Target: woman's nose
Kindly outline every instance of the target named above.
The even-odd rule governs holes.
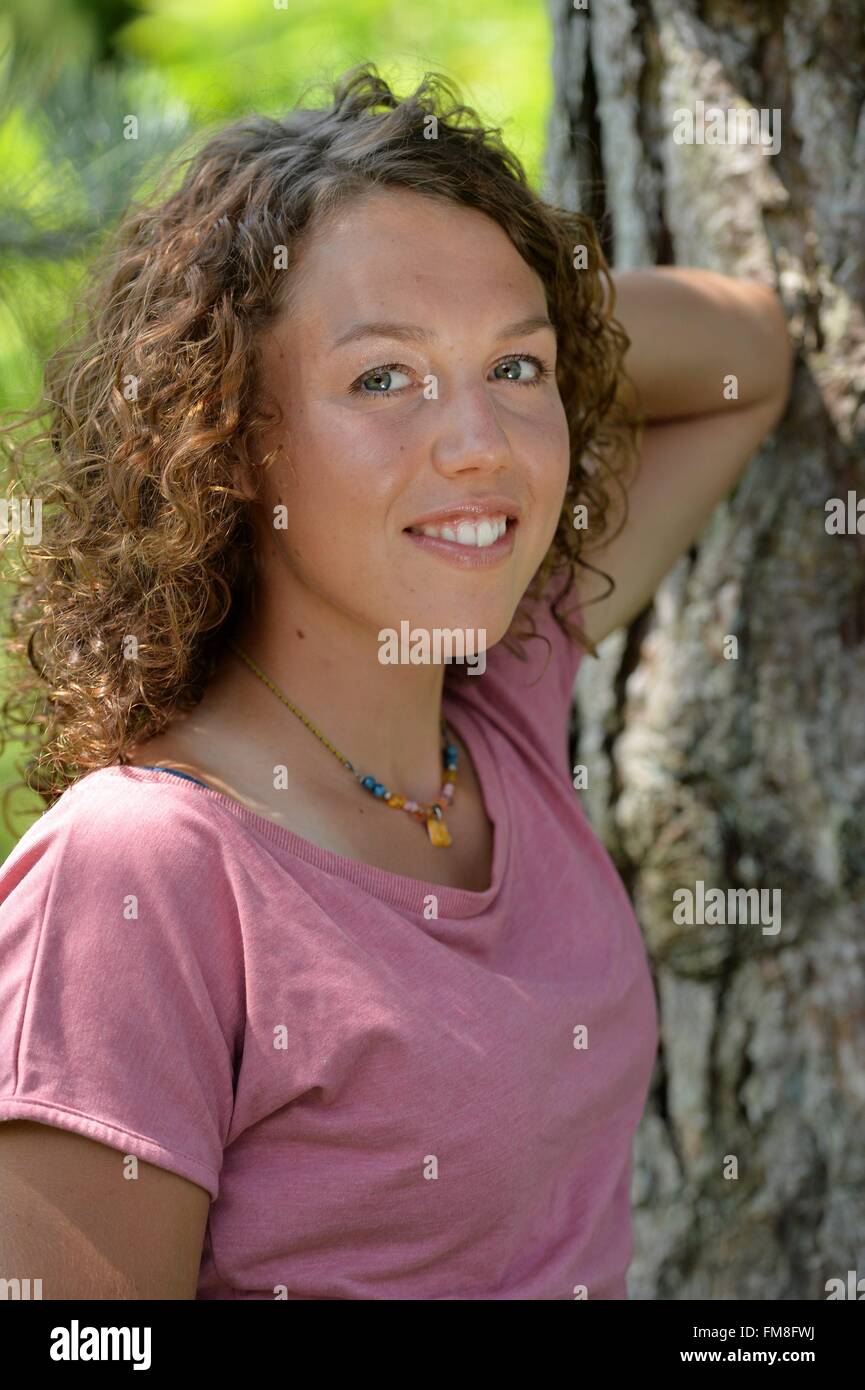
[[[485,388],[481,386],[454,390],[429,403],[432,408],[430,418],[433,437],[431,449],[434,464],[443,474],[468,470],[495,471],[513,461],[509,439],[500,419],[496,404]]]

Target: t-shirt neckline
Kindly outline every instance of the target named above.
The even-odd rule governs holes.
[[[284,852],[332,876],[353,883],[384,902],[424,920],[424,901],[434,894],[439,917],[470,918],[483,914],[496,900],[506,875],[511,843],[511,822],[507,791],[481,721],[470,707],[445,695],[446,715],[471,755],[487,814],[493,826],[493,854],[490,886],[482,892],[439,884],[388,871],[321,847],[290,830],[253,811],[222,792],[179,778],[169,771],[129,764],[98,769],[96,773],[171,783],[181,795],[204,795],[250,830],[276,843]],[[84,777],[67,790],[73,791],[84,782]]]

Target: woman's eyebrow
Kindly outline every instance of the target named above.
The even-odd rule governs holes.
[[[437,338],[436,333],[417,325],[383,321],[358,322],[351,326],[330,345],[332,351],[350,342],[367,337],[386,337],[423,344]],[[499,330],[496,340],[512,337],[548,329],[556,334],[555,326],[546,315],[532,315],[505,325]]]

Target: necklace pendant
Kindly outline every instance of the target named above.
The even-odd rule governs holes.
[[[431,805],[431,813],[426,821],[427,830],[432,844],[437,847],[446,847],[452,844],[452,838],[445,823],[441,804],[438,800]]]
[[[446,847],[452,844],[452,838],[443,819],[435,816],[430,816],[426,822],[428,833],[432,844],[437,847]]]

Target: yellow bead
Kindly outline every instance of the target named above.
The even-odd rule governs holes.
[[[449,770],[451,769],[445,771],[444,776],[444,783],[455,783],[457,779],[457,774],[456,770]]]
[[[386,804],[391,807],[399,809],[405,805],[405,798],[396,795],[392,795],[386,799]]]

